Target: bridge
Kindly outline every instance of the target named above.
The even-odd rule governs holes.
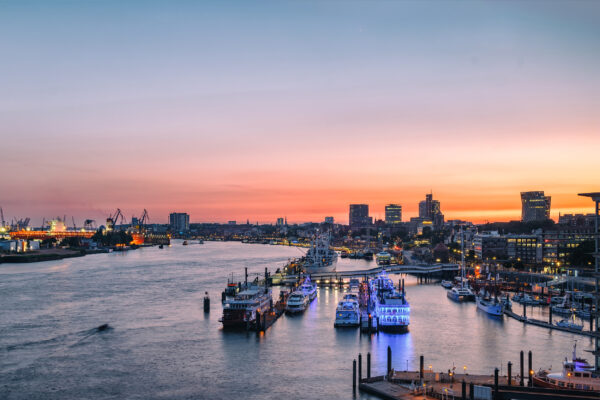
[[[347,278],[353,278],[376,275],[384,269],[387,273],[396,274],[407,274],[426,275],[443,272],[457,272],[460,268],[458,264],[434,264],[430,265],[395,265],[381,266],[370,269],[350,271],[337,271],[314,273],[309,274],[312,280],[333,279],[337,280]],[[298,275],[287,275],[284,279],[289,279],[298,278]]]

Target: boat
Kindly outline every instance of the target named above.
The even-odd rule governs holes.
[[[338,256],[337,252],[330,248],[330,237],[326,234],[319,234],[314,238],[308,251],[305,257],[306,261],[304,265],[304,268],[307,274],[323,272],[331,272],[335,271]]]
[[[188,245],[188,241],[186,240],[184,240],[182,244],[183,245]]]
[[[376,254],[376,263],[379,265],[390,265],[391,261],[391,254],[385,251],[382,251]]]
[[[310,301],[308,296],[304,294],[301,290],[297,290],[288,297],[285,309],[286,313],[300,313],[305,311]]]
[[[453,282],[451,281],[446,280],[442,280],[441,282],[441,286],[447,289],[449,289],[453,287]]]
[[[535,306],[543,304],[543,302],[525,293],[518,293],[513,296],[513,301],[514,301],[518,303],[526,305]]]
[[[475,296],[468,284],[468,282],[465,277],[464,236],[463,232],[461,227],[461,276],[454,279],[459,279],[459,283],[451,288],[447,293],[447,297],[453,301],[460,302],[475,301]]]
[[[161,243],[159,246],[159,249],[163,249],[164,247],[163,243],[162,245]]]
[[[345,295],[343,300],[339,302],[336,311],[336,316],[334,324],[334,327],[354,327],[360,325],[360,312],[358,300],[358,296],[353,293]]]
[[[362,253],[362,258],[366,260],[373,260],[374,255],[373,251],[369,250],[367,250]]]
[[[400,291],[395,289],[393,282],[388,276],[384,268],[382,271],[374,278],[369,281],[369,288],[371,295],[371,300],[378,327],[381,331],[398,332],[404,332],[408,331],[410,320],[410,305],[406,298],[403,286]]]
[[[574,321],[574,317],[570,319],[563,319],[556,323],[556,326],[560,327],[567,328],[579,331],[583,331],[583,325],[578,324]]]
[[[503,303],[495,296],[490,296],[484,293],[476,297],[477,308],[491,315],[496,316],[503,316]]]
[[[223,309],[223,315],[220,321],[225,329],[248,329],[256,322],[257,314],[263,314],[271,310],[272,306],[272,299],[271,290],[262,286],[251,286],[251,287],[236,294],[234,298],[225,301]]]
[[[359,279],[355,278],[351,278],[349,282],[349,287],[352,288],[358,288],[360,286],[360,282]]]
[[[600,376],[594,370],[594,366],[590,365],[587,360],[577,357],[576,352],[576,344],[575,342],[571,361],[566,358],[563,364],[562,372],[552,373],[548,370],[544,370],[537,373],[532,376],[532,381],[534,386],[555,389],[563,389],[589,391],[600,391]]]
[[[315,283],[311,282],[310,277],[307,277],[304,281],[302,285],[301,284],[300,289],[303,293],[303,294],[309,298],[309,303],[313,301],[317,296],[317,286]]]
[[[455,286],[447,292],[447,297],[452,300],[458,302],[466,302],[475,300],[475,296],[471,289],[465,286]]]

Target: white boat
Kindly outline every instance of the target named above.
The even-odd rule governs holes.
[[[376,263],[379,265],[389,265],[391,262],[391,254],[385,251],[383,251],[376,254]]]
[[[314,239],[306,255],[306,261],[304,265],[304,268],[307,274],[323,272],[331,272],[335,271],[338,256],[337,252],[330,248],[330,239],[328,234],[319,234]]]
[[[591,391],[595,392],[600,391],[600,376],[594,371],[594,367],[588,363],[585,359],[578,358],[576,355],[576,343],[573,350],[572,360],[568,361],[566,357],[563,366],[562,372],[552,373],[548,370],[541,371],[533,375],[532,379],[534,386],[556,389],[558,389],[560,395],[560,389]]]
[[[441,282],[441,286],[447,289],[449,289],[453,287],[453,282],[451,281],[446,280],[442,280]]]
[[[288,313],[300,313],[305,311],[308,306],[309,302],[309,297],[304,294],[301,290],[297,290],[290,295],[287,300],[286,305],[285,311]]]
[[[583,325],[578,324],[572,320],[568,319],[564,319],[556,323],[556,326],[561,327],[572,329],[579,331],[583,331]]]
[[[303,292],[303,294],[309,298],[309,303],[317,297],[317,287],[315,283],[311,282],[310,277],[307,277],[302,284],[299,289]]]
[[[400,332],[407,332],[410,321],[410,305],[406,299],[404,290],[398,292],[395,288],[393,282],[387,275],[385,270],[382,270],[375,278],[369,281],[372,302],[374,303],[374,309],[379,329],[383,331]]]
[[[539,305],[541,305],[543,302],[525,293],[518,293],[513,296],[513,301],[514,301],[521,304],[534,306]]]
[[[343,300],[339,302],[336,311],[336,316],[334,324],[335,327],[354,327],[360,325],[360,312],[359,308],[358,297],[354,294],[350,295],[346,295]]]
[[[447,292],[447,297],[452,300],[458,302],[475,301],[475,295],[469,287],[468,282],[465,277],[464,236],[463,231],[461,226],[461,276],[454,279],[460,279],[460,283],[455,286]]]
[[[501,301],[494,297],[477,296],[476,300],[477,308],[491,315],[496,316],[503,316],[503,305]]]

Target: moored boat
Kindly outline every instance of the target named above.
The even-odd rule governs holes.
[[[291,314],[304,312],[308,306],[309,302],[309,297],[304,294],[301,290],[297,290],[288,297],[285,309],[286,313],[291,313]]]
[[[477,308],[485,312],[490,315],[495,316],[503,316],[503,306],[502,302],[495,297],[481,295],[476,297]]]
[[[306,259],[304,266],[305,271],[309,274],[314,273],[335,271],[338,256],[337,252],[330,248],[330,239],[328,234],[319,234],[314,239],[305,257]]]
[[[317,287],[315,283],[311,282],[310,277],[307,277],[304,281],[302,285],[301,284],[300,289],[303,293],[303,294],[309,298],[309,302],[312,302],[317,296]]]
[[[406,298],[403,286],[399,291],[395,289],[393,282],[387,275],[386,271],[382,270],[376,277],[369,282],[369,287],[373,304],[374,313],[377,320],[378,329],[391,332],[407,332],[410,322],[410,305]]]
[[[358,300],[358,296],[355,294],[349,294],[345,296],[344,295],[344,299],[338,303],[336,310],[336,316],[334,324],[335,327],[352,327],[359,326],[360,322],[360,313]]]
[[[562,372],[552,373],[548,370],[541,371],[533,375],[532,380],[534,386],[556,389],[565,389],[589,391],[600,391],[600,376],[594,371],[594,367],[585,360],[576,356],[576,343],[573,350],[572,360],[564,359],[563,366]]]
[[[272,303],[271,290],[261,286],[253,286],[236,294],[234,298],[225,301],[223,309],[223,315],[220,321],[224,328],[239,329],[248,329],[256,322],[257,314],[263,314],[269,311],[272,307]]]
[[[449,289],[453,287],[453,282],[451,281],[446,280],[442,280],[441,282],[441,286],[447,289]]]

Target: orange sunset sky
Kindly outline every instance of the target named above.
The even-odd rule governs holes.
[[[600,5],[596,2],[309,2],[280,2],[247,5],[243,2],[187,3],[81,3],[77,7],[15,4],[4,5],[0,17],[1,46],[6,63],[0,64],[0,180],[0,204],[8,218],[30,216],[36,224],[55,215],[102,220],[119,206],[128,219],[148,208],[152,222],[166,223],[169,211],[188,211],[192,222],[272,222],[285,215],[290,222],[320,221],[328,214],[347,224],[349,203],[369,203],[372,216],[382,218],[385,203],[400,203],[404,209],[404,220],[417,215],[417,203],[431,190],[447,219],[466,219],[476,222],[520,219],[520,191],[543,190],[552,197],[552,218],[560,213],[592,212],[592,202],[576,193],[600,190]]]

